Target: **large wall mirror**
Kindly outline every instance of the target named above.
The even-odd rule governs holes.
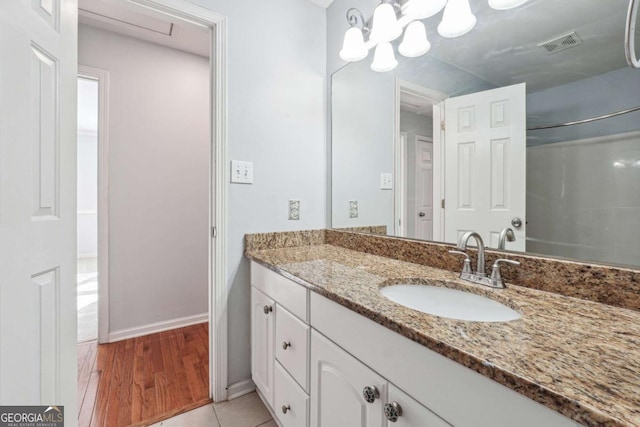
[[[429,52],[417,58],[404,58],[397,54],[397,41],[393,43],[399,64],[392,72],[374,72],[370,67],[371,51],[367,60],[350,63],[332,75],[332,227],[341,228],[384,225],[389,235],[454,243],[464,231],[477,230],[489,247],[629,266],[640,267],[640,70],[629,66],[625,47],[630,0],[530,0],[518,8],[502,11],[491,9],[485,0],[469,1],[478,23],[470,33],[455,39],[442,38],[435,30],[443,13],[424,20],[431,46]]]

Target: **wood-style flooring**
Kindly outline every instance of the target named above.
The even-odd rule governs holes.
[[[97,345],[95,341],[78,344],[78,418],[80,427],[91,426],[121,427],[130,425],[145,426],[209,403],[208,380],[208,323],[196,325],[108,344]]]

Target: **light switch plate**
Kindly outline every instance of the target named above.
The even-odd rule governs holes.
[[[300,218],[300,200],[289,200],[289,220],[299,220]]]
[[[350,200],[352,201],[349,201],[349,218],[357,218],[358,216],[358,202],[354,200]]]
[[[380,188],[383,190],[392,190],[393,188],[393,174],[391,173],[381,173],[380,180]]]
[[[253,162],[238,161],[232,160],[231,163],[231,183],[252,184],[253,182]]]

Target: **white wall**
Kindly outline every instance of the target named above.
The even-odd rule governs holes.
[[[228,304],[229,326],[229,384],[250,378],[250,298],[249,263],[243,256],[243,238],[246,233],[317,228],[326,227],[326,198],[325,81],[326,10],[308,1],[294,0],[194,0],[194,2],[228,17],[229,50],[228,71],[228,130],[230,159],[254,161],[254,185],[229,185],[229,237],[228,250],[229,300]],[[288,199],[301,199],[301,220],[288,221]]]
[[[77,252],[79,257],[95,257],[97,253],[97,142],[98,86],[96,81],[84,79],[78,79],[78,118],[77,163],[77,208],[78,212],[77,225]]]
[[[395,77],[389,73],[374,73],[365,62],[358,62],[343,69],[333,77],[332,92],[332,138],[335,142],[332,146],[332,227],[337,228],[364,226],[385,225],[391,233],[393,229],[394,195],[392,190],[384,190],[380,188],[381,173],[394,173],[394,117]],[[349,204],[351,200],[358,201],[358,218],[349,218]]]
[[[208,59],[106,31],[79,25],[79,64],[107,70],[110,74],[109,95],[110,258],[109,309],[111,333],[130,328],[206,313],[208,290],[207,284],[209,118]]]

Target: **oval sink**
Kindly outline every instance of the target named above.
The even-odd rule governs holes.
[[[403,306],[429,314],[460,320],[483,322],[505,322],[519,319],[522,315],[505,305],[488,298],[468,292],[443,287],[413,284],[398,284],[383,287],[380,291],[385,297]]]

